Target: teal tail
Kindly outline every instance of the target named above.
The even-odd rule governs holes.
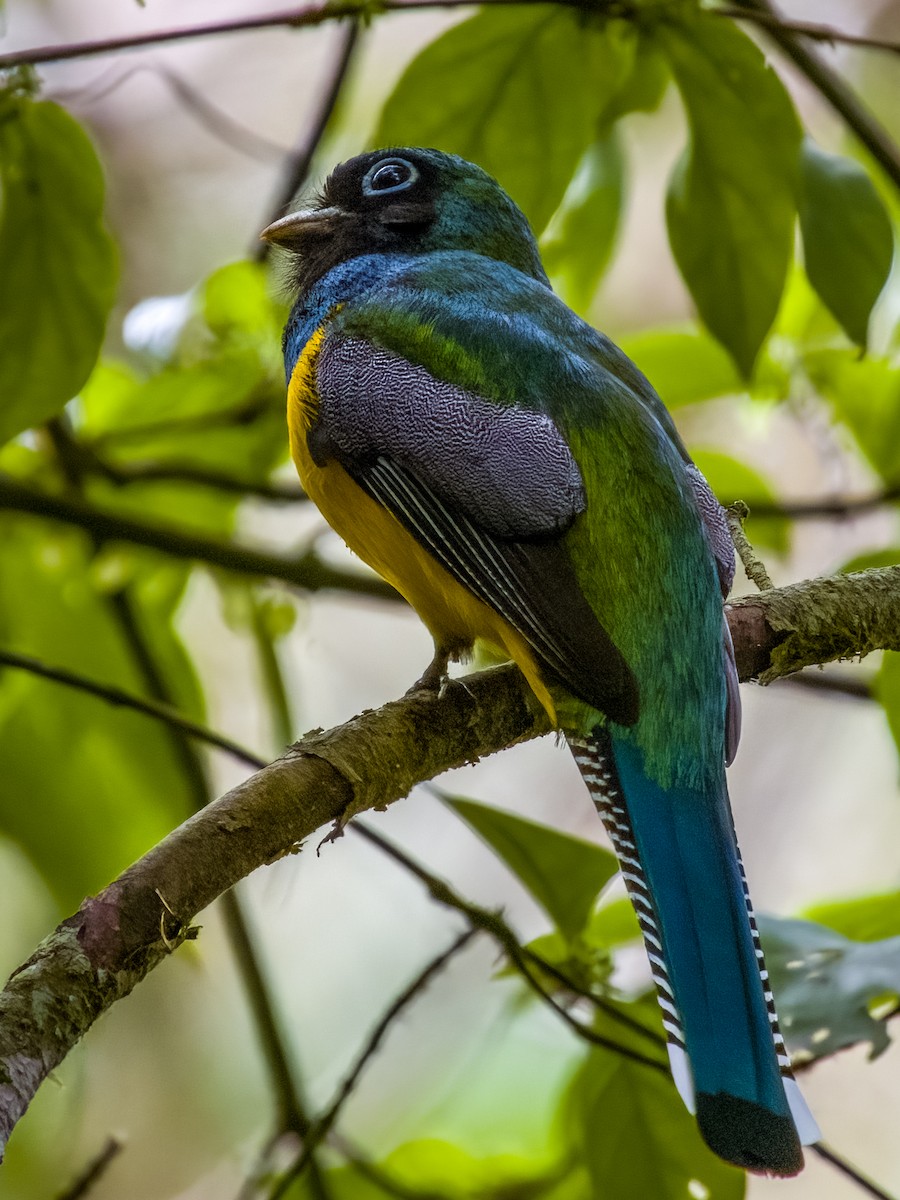
[[[630,741],[599,729],[589,739],[569,739],[570,747],[612,841],[641,926],[662,1013],[674,1079],[707,1144],[719,1156],[745,1169],[785,1176],[795,1175],[804,1166],[801,1145],[818,1141],[820,1133],[792,1076],[790,1062],[778,1023],[734,831],[724,773],[710,791],[681,787],[663,789],[644,773],[641,751]]]

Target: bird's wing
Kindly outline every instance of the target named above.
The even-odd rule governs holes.
[[[688,476],[696,504],[701,516],[707,540],[714,555],[723,600],[727,598],[733,582],[735,571],[734,547],[725,512],[702,473],[691,463],[688,467]],[[723,616],[723,645],[727,699],[726,716],[725,752],[726,765],[730,765],[736,756],[741,732],[742,715],[738,674],[733,642],[727,619]]]
[[[310,433],[310,451],[319,461],[335,457],[361,487],[390,511],[458,582],[500,614],[525,638],[542,664],[575,695],[622,724],[637,718],[637,685],[626,662],[583,595],[561,537],[586,507],[581,475],[562,434],[547,414],[527,408],[488,402],[470,390],[438,379],[423,367],[363,338],[333,334],[326,339],[316,363],[316,385],[320,400],[319,420]]]

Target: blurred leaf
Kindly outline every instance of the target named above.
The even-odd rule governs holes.
[[[260,264],[248,261],[238,261],[213,272],[204,283],[200,296],[203,320],[216,339],[220,350],[253,348],[263,369],[281,388],[283,379],[282,331],[288,316],[288,305],[271,294],[269,272]]]
[[[542,259],[554,288],[562,294],[571,306],[581,311],[587,307],[612,256],[618,230],[624,190],[624,162],[617,132],[614,126],[606,136],[593,144],[585,153],[558,209],[552,218],[541,240]]]
[[[635,334],[620,340],[620,346],[648,378],[669,409],[692,403],[696,403],[745,391],[746,385],[736,371],[733,362],[719,343],[703,332],[674,329],[665,329]]]
[[[885,650],[882,663],[875,680],[874,688],[876,697],[884,708],[892,735],[900,752],[900,653]]]
[[[491,1196],[520,1196],[525,1200],[532,1195],[537,1195],[559,1176],[559,1168],[551,1166],[539,1169],[534,1162],[523,1156],[508,1154],[476,1158],[460,1147],[437,1139],[424,1139],[398,1147],[384,1161],[384,1168],[401,1187],[420,1192],[456,1197],[463,1200],[476,1196],[489,1200]]]
[[[103,458],[127,471],[130,465],[163,464],[175,467],[211,469],[248,485],[266,480],[273,466],[286,455],[287,443],[283,405],[283,387],[262,370],[255,351],[229,348],[189,366],[168,366],[144,380],[132,376],[129,385],[123,372],[105,367],[96,372],[82,392],[83,421],[78,431],[91,440]],[[228,529],[241,494],[198,484],[192,481],[156,480],[117,486],[100,479],[92,482],[91,496],[106,506],[145,517],[166,517],[197,530],[220,532]],[[246,409],[249,420],[227,419],[227,413],[237,414]]]
[[[631,900],[624,898],[620,898],[602,907],[592,915],[586,934],[586,939],[590,944],[605,947],[614,947],[640,939],[641,933]]]
[[[631,69],[621,86],[612,96],[604,110],[602,120],[608,124],[634,112],[651,112],[656,110],[661,102],[670,78],[670,72],[665,58],[649,27],[645,30],[638,24],[636,28],[637,37]]]
[[[900,547],[892,547],[887,549],[860,554],[855,556],[842,565],[840,569],[842,573],[853,573],[860,572],[870,569],[888,567],[900,564]]]
[[[608,997],[610,993],[610,981],[613,969],[613,960],[608,947],[594,944],[586,937],[580,935],[570,938],[556,930],[530,941],[526,947],[551,967],[562,973],[572,986],[568,987],[556,976],[533,962],[529,962],[529,973],[538,979],[543,989],[550,994],[564,994],[568,997],[574,990],[600,997]],[[495,974],[495,978],[508,978],[521,979],[519,969],[507,960]],[[522,989],[526,1000],[537,1001],[537,996],[528,989]]]
[[[604,110],[631,70],[637,36],[630,23],[621,21],[592,22],[581,14],[548,5],[513,7],[488,6],[426,46],[405,71],[383,111],[373,144],[384,146],[423,145],[455,153],[475,162],[500,181],[539,233],[559,205],[582,156],[592,142]]]
[[[748,535],[752,543],[766,546],[781,554],[787,552],[789,541],[789,521],[783,518],[753,518],[754,502],[772,503],[777,499],[771,486],[763,476],[750,466],[731,457],[716,451],[692,450],[692,457],[721,503],[726,506],[737,500],[743,500],[749,507],[751,516],[747,523]]]
[[[618,870],[616,859],[610,852],[594,844],[498,809],[459,798],[446,798],[446,802],[491,846],[541,905],[566,936],[574,937],[584,928],[601,889]]]
[[[423,1139],[401,1145],[375,1166],[374,1173],[359,1171],[352,1164],[327,1172],[328,1193],[338,1200],[382,1200],[389,1194],[429,1197],[445,1197],[449,1200],[492,1200],[529,1200],[538,1196],[556,1200],[590,1200],[582,1178],[580,1188],[560,1190],[560,1186],[574,1173],[569,1166],[537,1162],[524,1156],[509,1154],[477,1158],[461,1147],[439,1139]],[[312,1196],[308,1184],[285,1193],[293,1200]],[[377,1177],[384,1178],[384,1186],[378,1186]]]
[[[855,351],[835,349],[809,351],[804,357],[804,365],[811,381],[822,396],[830,402],[836,416],[848,426],[862,451],[884,480],[890,484],[900,481],[900,369],[888,360],[869,357],[861,360]]]
[[[845,937],[862,942],[871,942],[900,936],[900,890],[846,900],[823,902],[807,909],[803,915],[810,920],[826,926]]]
[[[101,476],[90,479],[90,497],[124,512],[173,519],[204,532],[221,533],[230,529],[241,494],[239,488],[267,482],[272,468],[287,456],[283,378],[279,347],[284,308],[268,295],[264,273],[255,264],[238,262],[214,272],[191,300],[196,314],[187,321],[168,362],[143,376],[118,363],[100,362],[82,390],[78,412],[78,432],[102,460],[125,475],[127,483],[112,483]],[[182,473],[186,478],[127,479],[128,474],[159,468]],[[238,490],[220,488],[196,477],[196,472],[225,476]]]
[[[704,322],[733,357],[743,375],[749,378],[760,348],[776,315],[792,253],[796,181],[801,129],[788,94],[756,45],[733,24],[710,14],[677,10],[682,19],[659,24],[658,33],[684,102],[690,130],[689,143],[671,178],[667,201],[667,218],[672,251]]]
[[[872,1058],[883,1052],[890,1042],[885,1022],[872,1017],[870,1007],[900,996],[900,936],[872,942],[855,942],[824,926],[807,921],[762,916],[758,922],[784,1035],[792,1054],[801,1054],[804,1062],[821,1058],[861,1042],[870,1043]]]
[[[0,320],[0,443],[60,412],[86,380],[99,352],[116,281],[116,254],[103,224],[103,177],[94,149],[80,125],[61,108],[50,102],[0,95],[0,277],[7,298]]]
[[[4,832],[23,847],[62,905],[69,909],[106,882],[168,832],[190,809],[189,787],[168,730],[138,714],[119,710],[96,699],[20,671],[0,669],[0,754],[7,786],[0,790],[0,823]],[[83,536],[67,532],[51,538],[37,527],[7,520],[0,534],[0,644],[139,693],[146,692],[110,608],[92,584]],[[171,619],[186,576],[183,568],[167,568],[162,580],[147,577],[142,581],[145,631],[176,693],[179,704],[196,713],[200,696],[184,655],[171,630]]]
[[[809,137],[803,141],[799,213],[807,275],[824,302],[853,341],[865,348],[870,313],[887,280],[893,260],[893,233],[889,216],[867,172],[852,159],[823,152]]]
[[[702,1194],[717,1200],[738,1200],[745,1195],[745,1173],[719,1160],[703,1143],[693,1117],[687,1112],[670,1078],[608,1051],[591,1050],[572,1082],[568,1099],[566,1123],[578,1145],[592,1179],[594,1196],[625,1200],[685,1200],[687,1196]]]
[[[775,324],[775,340],[781,344],[776,347],[770,343],[770,349],[782,359],[788,357],[790,366],[794,364],[801,349],[827,345],[844,345],[841,327],[815,290],[803,268],[796,261],[789,272],[788,279]],[[760,366],[765,367],[770,356],[764,354]],[[788,387],[780,398],[787,398],[791,391]],[[754,393],[758,381],[754,379]]]

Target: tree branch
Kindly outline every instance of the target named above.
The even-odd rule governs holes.
[[[368,19],[383,12],[464,7],[471,6],[471,0],[340,0],[340,2],[309,5],[245,17],[112,38],[104,38],[77,43],[46,45],[0,55],[0,71],[23,65],[60,61],[123,51],[175,41],[279,27],[298,28],[317,26],[331,20],[354,18]],[[829,43],[843,43],[864,48],[900,53],[900,43],[845,32],[827,25],[789,20],[770,10],[754,6],[745,8],[742,0],[737,5],[712,8],[707,11],[724,18],[752,21],[774,34],[797,35]],[[612,16],[628,18],[640,7],[624,0],[553,0],[560,5],[594,11],[606,11]],[[543,0],[487,0],[492,5],[524,5],[547,2]]]
[[[900,567],[891,567],[810,580],[731,601],[726,609],[735,645],[739,677],[743,680],[758,679],[763,685],[809,666],[863,656],[876,649],[900,650]]]
[[[739,5],[719,5],[713,10],[718,15],[755,24],[768,31],[772,30],[797,35],[828,44],[843,44],[866,49],[881,50],[889,53],[900,54],[900,42],[863,35],[849,33],[828,25],[786,18],[774,12],[746,10]]]
[[[384,599],[399,600],[398,593],[376,577],[328,566],[313,549],[293,558],[185,532],[181,527],[141,521],[102,509],[83,501],[40,492],[0,473],[0,508],[57,520],[83,529],[100,542],[125,541],[161,551],[171,556],[205,563],[238,573],[278,579],[309,591],[333,588]]]
[[[281,216],[294,196],[308,178],[313,158],[336,108],[354,57],[359,38],[360,19],[353,19],[346,27],[328,80],[320,99],[318,108],[311,121],[309,128],[294,151],[286,157],[275,198],[267,213],[265,225]],[[273,244],[260,239],[257,234],[250,255],[259,263],[267,260]]]
[[[329,1134],[341,1110],[356,1086],[367,1065],[377,1052],[390,1027],[408,1005],[419,996],[455,955],[468,945],[479,931],[471,926],[457,936],[450,946],[436,955],[387,1008],[371,1033],[357,1059],[327,1108],[310,1126],[302,1152],[295,1164],[290,1167],[271,1196],[271,1200],[277,1200],[285,1194],[291,1182],[301,1174],[308,1164],[313,1153]]]
[[[10,979],[0,997],[0,1148],[41,1083],[100,1015],[193,933],[188,925],[194,915],[253,869],[293,852],[322,825],[401,799],[417,783],[513,744],[549,732],[549,723],[518,671],[508,667],[484,671],[448,685],[440,695],[418,690],[327,733],[313,732],[283,756],[188,820],[54,931]],[[811,663],[851,657],[881,647],[900,650],[900,567],[800,583],[733,602],[728,609],[741,677],[777,678]]]
[[[897,502],[900,498],[900,485],[894,483],[880,491],[861,496],[837,496],[782,502],[759,500],[753,502],[749,515],[760,518],[784,518],[792,520],[824,519],[837,520],[864,514]]]
[[[738,0],[738,6],[749,18],[765,25],[765,31],[838,113],[856,137],[878,163],[895,186],[900,188],[900,150],[887,131],[846,82],[839,73],[832,69],[790,26],[768,0]]]
[[[228,473],[186,462],[134,462],[126,464],[111,463],[88,450],[91,461],[87,463],[87,469],[93,474],[99,475],[116,485],[123,486],[159,482],[189,483],[245,497],[253,497],[276,503],[308,503],[308,497],[299,485],[243,480]]]

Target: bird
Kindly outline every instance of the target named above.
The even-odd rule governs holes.
[[[434,656],[418,684],[435,689],[480,640],[512,660],[568,744],[613,844],[640,925],[659,1002],[673,1079],[708,1146],[721,1158],[750,1171],[788,1177],[803,1169],[802,1146],[819,1140],[819,1131],[796,1082],[778,1022],[734,829],[724,770],[736,751],[741,724],[737,669],[723,605],[734,575],[734,552],[724,512],[687,451],[670,415],[646,377],[612,341],[576,315],[552,290],[527,218],[490,174],[459,156],[428,148],[394,147],[363,153],[334,167],[317,198],[269,224],[260,236],[282,250],[293,304],[283,335],[290,448],[303,487],[337,534],[414,607],[434,640]]]

